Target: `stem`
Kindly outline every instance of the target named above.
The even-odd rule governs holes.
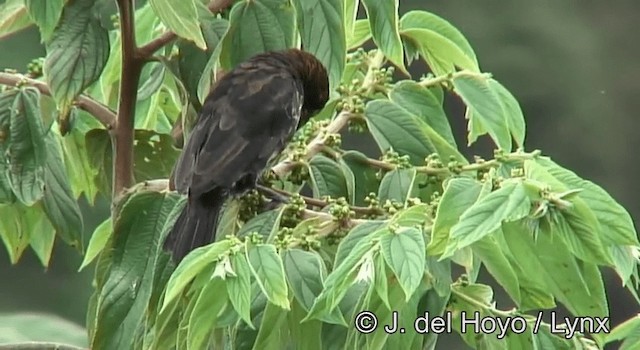
[[[468,172],[488,169],[497,167],[505,161],[522,161],[530,159],[534,159],[539,156],[541,152],[538,150],[529,153],[519,152],[509,153],[504,155],[504,159],[493,159],[481,162],[461,166],[457,171],[460,172]],[[397,165],[377,159],[369,158],[357,158],[356,161],[360,161],[364,164],[375,168],[390,171],[396,169]],[[450,168],[446,167],[416,166],[415,168],[418,173],[424,173],[430,175],[447,175],[454,172]]]
[[[380,210],[375,208],[355,206],[350,206],[350,209],[355,212],[360,214],[375,215],[379,215],[385,213]],[[330,203],[324,200],[305,196],[299,194],[300,196],[305,202],[308,205],[314,206],[318,207],[323,208],[329,205]],[[271,188],[273,191],[288,197],[295,195],[293,193],[283,190],[275,188]]]
[[[491,74],[487,73],[478,73],[466,70],[456,72],[447,74],[435,77],[425,79],[419,82],[419,86],[420,85],[424,87],[429,87],[437,85],[441,85],[446,82],[452,83],[453,79],[464,76],[473,77],[477,77],[485,79],[491,78]]]
[[[116,117],[116,113],[101,103],[85,95],[80,95],[75,102],[78,107],[87,112],[93,116],[109,130],[115,126]],[[27,77],[21,74],[4,72],[0,72],[0,84],[15,87],[25,85],[33,87],[39,90],[43,94],[51,96],[51,92],[47,84],[41,81]]]
[[[122,67],[120,83],[120,91],[117,120],[112,137],[113,159],[113,198],[115,199],[121,191],[134,183],[133,170],[134,122],[138,85],[142,68],[144,61],[137,56],[137,49],[135,41],[134,0],[117,0],[120,17],[120,24],[122,40]]]

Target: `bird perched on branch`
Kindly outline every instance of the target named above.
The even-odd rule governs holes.
[[[259,54],[240,64],[221,78],[206,98],[196,123],[179,158],[170,178],[170,188],[188,196],[188,201],[164,243],[165,250],[171,251],[174,261],[178,262],[193,249],[210,243],[214,240],[218,217],[223,204],[228,197],[241,194],[255,187],[261,174],[283,150],[296,131],[324,106],[328,99],[329,87],[326,69],[314,55],[296,49]]]

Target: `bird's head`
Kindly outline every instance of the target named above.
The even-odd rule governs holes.
[[[323,64],[313,55],[304,51],[296,49],[289,49],[285,54],[289,57],[293,67],[297,72],[302,80],[304,91],[304,100],[302,109],[309,114],[307,118],[318,112],[324,107],[328,100],[329,96],[329,83],[327,71]]]

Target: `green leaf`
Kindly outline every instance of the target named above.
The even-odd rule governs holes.
[[[372,38],[371,30],[369,22],[367,19],[360,19],[355,21],[353,34],[348,38],[347,44],[347,48],[350,49],[356,48],[361,46],[365,43]]]
[[[495,93],[502,105],[504,114],[506,118],[510,132],[518,147],[524,147],[524,143],[526,132],[526,126],[524,116],[520,106],[518,102],[508,89],[507,89],[499,82],[493,79],[489,79],[488,81],[491,88]]]
[[[37,221],[38,210],[34,207],[28,207],[19,202],[11,205],[4,205],[0,206],[0,238],[2,238],[4,245],[7,250],[11,263],[16,264],[24,251],[29,244],[31,232],[30,223]]]
[[[376,175],[376,170],[367,165],[367,156],[360,152],[351,150],[344,153],[341,158],[342,162],[349,167],[354,178],[354,199],[353,204],[361,206],[366,205],[365,199],[371,192],[375,193],[379,187],[380,181]]]
[[[205,40],[207,44],[207,49],[203,50],[191,42],[186,40],[180,40],[177,44],[180,55],[177,58],[177,74],[180,80],[184,85],[189,95],[191,103],[199,106],[202,99],[198,100],[198,95],[199,85],[202,80],[207,80],[207,90],[213,82],[215,71],[215,65],[218,59],[220,50],[220,45],[228,27],[228,20],[221,18],[212,17],[202,21],[202,27]]]
[[[25,0],[25,4],[29,12],[30,16],[39,27],[42,40],[44,42],[48,41],[53,33],[53,32],[59,21],[64,6],[65,0]]]
[[[228,252],[230,248],[234,246],[233,242],[229,240],[222,240],[195,249],[188,254],[180,263],[172,274],[165,289],[165,294],[163,302],[162,309],[166,308],[168,304],[178,296],[192,280],[210,264],[214,262],[224,254]]]
[[[601,226],[592,210],[590,209],[585,201],[578,197],[568,198],[571,207],[563,209],[559,209],[552,207],[548,215],[544,217],[542,224],[549,226],[549,230],[560,236],[571,252],[581,259],[590,262],[606,265],[613,265],[608,249],[605,249],[604,243],[600,236]],[[552,191],[559,191],[563,192],[567,191],[567,187],[550,173],[536,160],[527,160],[524,164],[525,173],[528,178],[540,181],[548,185]]]
[[[333,198],[337,198],[344,197],[346,200],[351,198],[348,184],[341,166],[330,158],[322,155],[317,155],[313,157],[309,163],[309,171],[312,182],[313,195],[317,198],[321,198],[324,196],[330,196]]]
[[[561,213],[552,213],[551,221],[550,225],[552,226],[551,232],[560,237],[575,256],[587,262],[605,265],[613,265],[612,260],[601,239],[598,234],[599,226],[598,222],[592,211],[585,205],[581,203],[575,203],[573,207]]]
[[[370,239],[369,235],[373,236],[376,231],[382,228],[385,223],[382,221],[372,221],[374,220],[364,222],[352,228],[346,236],[341,240],[336,253],[334,266],[340,265],[351,253],[357,244],[362,240],[367,237]]]
[[[418,204],[405,209],[398,212],[391,218],[391,225],[403,226],[410,227],[422,227],[428,218],[427,210],[429,205],[425,204]]]
[[[333,271],[327,277],[325,281],[325,287],[315,301],[305,320],[318,319],[325,322],[336,323],[333,313],[334,310],[345,296],[355,279],[358,267],[363,263],[363,256],[372,249],[376,239],[386,232],[386,229],[380,229],[373,232],[368,239],[359,239],[352,249],[348,250],[348,254],[340,263],[335,264]],[[342,324],[344,320],[339,321]]]
[[[11,90],[0,93],[0,135],[2,135],[0,145],[0,204],[11,204],[15,202],[16,198],[12,190],[9,175],[10,164],[7,152],[9,144],[7,135],[10,135],[10,130],[12,109],[15,98],[18,93],[18,90]]]
[[[31,207],[29,211],[32,215],[30,215],[24,219],[27,225],[24,229],[30,231],[30,245],[43,265],[44,266],[48,266],[55,241],[55,229],[41,210],[33,210],[37,207]]]
[[[354,28],[357,17],[360,0],[346,0],[342,2],[343,6],[343,16],[345,32],[347,40],[348,42],[354,33]]]
[[[223,69],[230,70],[238,64],[259,53],[274,50],[286,49],[294,46],[295,28],[295,10],[288,0],[255,0],[238,2],[233,7],[229,16],[229,28],[223,40],[220,61]]]
[[[141,84],[138,89],[137,98],[138,102],[145,100],[149,98],[157,92],[161,87],[165,77],[165,67],[163,63],[159,62],[150,62],[143,67],[140,80]]]
[[[298,23],[302,44],[304,50],[313,54],[323,63],[329,73],[330,91],[334,90],[340,82],[346,63],[346,43],[345,30],[343,20],[343,0],[295,0],[293,2],[296,8]]]
[[[265,212],[258,215],[253,218],[243,225],[237,235],[239,238],[245,237],[250,234],[254,233],[266,239],[272,236],[278,229],[283,210],[279,209]]]
[[[457,150],[457,146],[450,125],[441,102],[431,89],[427,89],[416,82],[408,80],[397,82],[389,94],[389,98],[399,106],[418,117],[427,124],[427,127],[447,144]],[[435,141],[436,135],[430,137],[436,148],[440,142]]]
[[[0,334],[0,344],[7,348],[6,343],[16,343],[43,342],[65,344],[82,348],[87,348],[86,331],[82,326],[58,316],[57,315],[31,312],[23,312],[19,313],[0,313],[0,328],[2,331]]]
[[[251,318],[250,312],[251,300],[251,271],[247,260],[244,254],[235,254],[230,259],[232,268],[235,273],[235,276],[228,276],[226,280],[228,297],[231,303],[242,319],[252,328],[254,328]]]
[[[432,256],[443,254],[449,240],[451,228],[460,221],[461,215],[476,202],[482,188],[481,184],[477,181],[466,177],[454,178],[448,181],[445,186],[444,192],[439,202],[433,227],[430,241],[427,246],[427,252]]]
[[[222,214],[219,219],[218,224],[216,231],[215,237],[225,237],[228,235],[237,235],[239,228],[238,221],[238,217],[241,207],[240,201],[236,200],[231,200],[225,205],[224,210]]]
[[[558,300],[574,315],[585,315],[602,317],[608,315],[608,308],[601,277],[595,264],[580,262],[569,252],[564,244],[558,244],[557,240],[552,238],[552,232],[543,228],[534,241],[532,234],[525,224],[526,221],[517,221],[503,224],[504,239],[515,259],[511,261],[523,271],[521,275],[528,276],[536,279],[536,286],[551,293]]]
[[[387,308],[388,309],[392,309],[389,300],[389,286],[387,272],[387,264],[385,261],[384,254],[376,254],[376,256],[374,259],[374,268],[375,274],[373,284],[374,282],[374,288],[378,296]]]
[[[81,211],[79,206],[71,189],[67,172],[64,166],[62,150],[58,136],[50,132],[45,138],[48,151],[45,172],[45,181],[46,187],[44,191],[43,202],[44,209],[49,219],[55,228],[58,235],[69,245],[78,249],[82,252],[84,249],[82,240],[82,236],[84,229],[84,225]]]
[[[404,65],[404,57],[403,48],[398,28],[398,10],[399,0],[386,0],[382,1],[376,0],[362,0],[364,6],[366,10],[370,25],[373,39],[376,45],[392,63],[403,71],[407,71]]]
[[[635,316],[628,319],[615,327],[611,331],[606,337],[606,343],[609,343],[619,341],[624,341],[623,346],[619,349],[624,349],[628,350],[635,349],[632,344],[635,342],[636,347],[639,343],[637,342],[640,341],[640,314],[635,315]]]
[[[248,249],[246,253],[250,268],[260,288],[266,296],[269,301],[285,310],[289,310],[290,306],[288,296],[288,290],[285,277],[283,263],[274,246],[265,244],[260,244]]]
[[[323,279],[326,274],[326,270],[319,255],[316,253],[305,251],[298,249],[292,249],[284,251],[283,256],[284,268],[289,285],[295,297],[303,309],[308,312],[312,308],[314,300],[321,292],[323,288]]]
[[[346,184],[348,197],[346,198],[350,204],[355,204],[356,188],[356,179],[355,175],[347,163],[341,158],[340,158],[338,162],[343,174]]]
[[[213,49],[213,51],[209,58],[205,67],[201,70],[192,72],[194,76],[201,75],[197,85],[197,97],[199,102],[203,103],[211,88],[217,79],[217,68],[219,64],[219,59],[222,48],[222,43],[223,39],[226,34],[229,27],[229,22],[225,19],[221,18],[217,18],[210,23],[212,35],[210,41],[217,40],[217,43]],[[189,84],[186,83],[187,89],[189,89]]]
[[[308,321],[303,323],[302,321],[306,315],[307,311],[294,299],[292,303],[292,308],[287,317],[289,332],[289,343],[292,349],[319,350],[323,350],[322,327],[322,323],[318,321]]]
[[[450,257],[455,251],[468,246],[473,243],[492,233],[500,227],[503,221],[514,221],[522,218],[528,215],[531,205],[526,193],[524,187],[521,183],[505,183],[501,188],[487,195],[475,203],[464,212],[460,218],[460,221],[451,228],[450,238],[444,253],[441,258]]]
[[[282,333],[282,327],[285,326],[287,313],[281,308],[271,303],[267,303],[266,307],[264,308],[264,312],[258,334],[252,349],[258,350],[269,349],[284,349],[283,342],[286,339]]]
[[[63,139],[63,145],[65,160],[66,171],[74,194],[74,198],[78,198],[83,192],[86,199],[90,204],[95,204],[95,200],[98,190],[94,180],[97,175],[97,171],[91,167],[86,147],[84,135],[79,129],[73,128]]]
[[[82,263],[79,269],[79,271],[87,266],[102,252],[110,238],[112,237],[113,229],[111,218],[108,218],[96,227],[92,235],[90,240]]]
[[[60,22],[53,33],[47,47],[47,54],[44,65],[44,73],[46,80],[62,116],[67,116],[72,102],[82,91],[99,78],[109,56],[109,38],[107,30],[101,26],[99,19],[93,15],[94,0],[76,0],[71,2],[64,8]]]
[[[425,270],[426,249],[422,231],[414,227],[404,227],[395,232],[387,232],[383,234],[380,241],[381,251],[384,258],[388,265],[397,277],[405,295],[405,301],[409,301],[420,284],[422,280]]]
[[[111,264],[104,286],[99,293],[97,322],[91,348],[100,349],[122,349],[131,347],[137,330],[144,318],[151,295],[157,261],[162,249],[163,233],[167,219],[180,198],[177,194],[154,192],[139,192],[128,197],[118,213],[114,225],[114,238],[111,255]]]
[[[22,89],[15,96],[11,111],[8,148],[9,168],[8,176],[12,190],[18,199],[27,206],[31,206],[43,196],[45,169],[47,158],[47,151],[44,138],[45,132],[40,113],[39,94],[38,90],[28,87]]]
[[[382,152],[392,149],[402,155],[409,155],[412,164],[422,164],[428,155],[435,152],[435,148],[427,137],[418,126],[415,119],[408,113],[397,105],[390,101],[386,100],[374,100],[367,103],[364,111],[368,127]]]
[[[461,32],[448,22],[435,14],[424,11],[409,11],[403,15],[400,21],[400,35],[410,38],[413,43],[416,43],[420,51],[432,70],[437,75],[443,75],[455,71],[455,66],[477,72],[479,72],[478,62],[475,54],[471,46]]]
[[[206,49],[206,44],[198,23],[198,13],[196,0],[185,0],[180,2],[169,0],[148,0],[154,11],[165,25],[180,37],[193,41],[200,48]]]
[[[495,93],[486,77],[477,75],[468,74],[464,74],[453,77],[453,83],[456,93],[460,96],[471,112],[470,120],[478,119],[482,126],[484,126],[496,144],[502,149],[506,151],[510,151],[512,146],[509,125],[505,116],[499,96]],[[469,141],[469,145],[478,136],[482,135],[470,130]]]
[[[504,254],[503,249],[509,249],[498,244],[494,237],[488,236],[476,242],[471,246],[474,254],[480,259],[489,272],[519,307],[521,302],[520,285],[517,275],[511,263]]]
[[[395,169],[385,174],[381,182],[378,193],[378,197],[381,203],[385,203],[386,200],[395,201],[405,204],[410,195],[413,188],[416,175],[416,171],[414,167],[409,169]]]
[[[220,293],[225,287],[225,282],[219,278],[212,278],[200,292],[195,302],[192,310],[188,319],[188,333],[187,340],[189,349],[205,349],[208,342],[210,335],[213,330],[221,312],[227,301],[227,298],[221,297]]]
[[[0,39],[3,39],[29,26],[33,23],[24,4],[23,0],[8,0],[0,5]]]
[[[601,235],[603,240],[625,245],[638,245],[638,237],[632,219],[627,210],[614,200],[604,189],[590,181],[582,179],[573,172],[567,169],[562,167],[548,158],[544,157],[539,157],[535,161],[544,166],[547,171],[557,179],[561,181],[569,188],[574,189],[583,189],[577,196],[584,200],[594,213],[601,224],[600,227],[602,231]]]
[[[160,134],[151,130],[135,130],[134,151],[134,175],[137,181],[142,181],[168,177],[179,155],[179,151],[173,147],[173,138],[167,134]],[[112,161],[112,154],[111,139],[107,130],[103,129],[93,129],[85,134],[86,151],[92,168],[96,170],[97,174],[95,180],[102,192],[109,193],[111,185]]]

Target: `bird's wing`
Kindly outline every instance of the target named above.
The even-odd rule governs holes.
[[[257,174],[265,168],[269,159],[281,151],[295,130],[300,116],[302,104],[302,88],[286,70],[261,67],[244,67],[229,74],[217,85],[213,94],[207,99],[197,122],[179,159],[174,172],[174,180],[178,191],[197,194],[206,192],[216,187],[229,188],[246,174]]]

